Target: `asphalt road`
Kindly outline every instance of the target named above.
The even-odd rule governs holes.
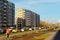
[[[60,29],[56,34],[53,40],[60,40]]]

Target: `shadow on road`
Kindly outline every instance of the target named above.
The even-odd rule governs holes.
[[[59,29],[53,40],[60,40],[60,31]]]

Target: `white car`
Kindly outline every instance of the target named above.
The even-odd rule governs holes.
[[[13,30],[11,28],[8,30]]]
[[[25,29],[21,29],[22,33],[24,30]]]
[[[40,27],[39,29],[41,29]]]
[[[32,30],[32,28],[29,28],[29,30]]]

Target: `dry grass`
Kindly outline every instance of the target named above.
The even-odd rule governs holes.
[[[34,36],[33,39],[35,40],[39,40],[44,39],[50,36],[50,34],[45,34],[38,36]]]

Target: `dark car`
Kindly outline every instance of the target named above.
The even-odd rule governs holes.
[[[4,29],[0,29],[0,34],[2,34],[6,33],[6,30]]]

